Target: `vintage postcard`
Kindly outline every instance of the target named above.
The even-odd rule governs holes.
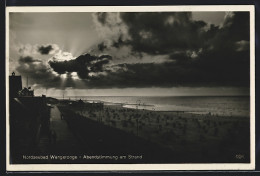
[[[6,158],[8,171],[91,171],[124,170],[128,171],[141,170],[253,170],[255,166],[255,55],[254,6],[247,5],[219,6],[120,6],[30,7],[6,7],[6,64],[7,154]]]

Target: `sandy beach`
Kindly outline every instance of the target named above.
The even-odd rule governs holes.
[[[68,108],[83,118],[87,118],[110,127],[115,128],[128,133],[152,142],[176,152],[199,157],[203,160],[203,157],[211,157],[218,156],[220,160],[227,154],[230,160],[240,162],[247,162],[249,158],[249,117],[239,117],[217,116],[209,114],[194,114],[182,112],[152,111],[148,110],[132,109],[124,108],[120,105],[105,105],[103,110],[93,110],[75,106]],[[236,160],[236,155],[244,156],[242,160]]]

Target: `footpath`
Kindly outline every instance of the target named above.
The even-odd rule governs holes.
[[[81,151],[81,145],[70,130],[65,120],[61,118],[61,114],[57,106],[53,106],[55,107],[51,109],[51,113],[50,124],[51,134],[47,136],[43,136],[40,141],[38,146],[41,152],[41,153],[60,154],[74,154]]]

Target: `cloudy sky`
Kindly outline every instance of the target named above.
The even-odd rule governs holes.
[[[29,85],[35,90],[36,95],[45,94],[49,96],[61,96],[64,92],[67,96],[82,95],[161,95],[165,96],[172,95],[245,95],[249,94],[250,57],[249,52],[249,12],[145,12],[138,13],[134,12],[122,13],[75,13],[70,12],[64,13],[12,13],[10,15],[10,28],[9,32],[10,50],[10,66],[9,73],[14,71],[19,75],[23,75],[23,83],[25,87],[27,75],[29,79]]]

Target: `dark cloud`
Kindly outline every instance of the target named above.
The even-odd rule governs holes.
[[[32,63],[43,62],[41,60],[37,59],[33,59],[33,58],[29,56],[24,56],[26,57],[21,57],[19,60],[20,65],[22,63]]]
[[[48,62],[49,66],[31,57],[21,57],[19,61],[20,66],[17,68],[19,72],[32,77],[36,83],[41,84],[47,87],[60,87],[93,88],[110,88],[117,87],[121,88],[132,87],[162,87],[185,86],[242,86],[249,87],[250,79],[250,45],[249,38],[250,30],[248,12],[241,12],[231,13],[225,17],[223,24],[219,26],[213,25],[209,25],[202,21],[194,21],[190,13],[184,13],[180,12],[172,13],[162,13],[121,13],[119,17],[121,18],[120,25],[126,25],[127,33],[119,33],[117,37],[113,36],[112,43],[108,46],[102,41],[98,46],[99,52],[106,52],[110,50],[119,51],[122,46],[128,47],[132,50],[128,54],[129,59],[139,57],[141,62],[136,63],[111,65],[118,62],[111,62],[113,58],[109,55],[105,55],[97,56],[88,54],[82,55],[74,59],[63,61],[59,61],[54,58]],[[160,54],[169,59],[161,63],[142,63],[142,57],[158,57]],[[100,13],[97,18],[101,25],[108,26],[112,29],[113,27],[109,22],[107,13]],[[73,79],[72,73],[76,72],[80,80]],[[59,74],[66,74],[66,81],[62,80]],[[54,75],[53,71],[59,73]],[[78,84],[79,81],[84,84]],[[122,35],[129,35],[128,37]]]
[[[107,47],[103,41],[102,43],[98,44],[98,47],[99,51],[105,51],[103,50],[107,48]]]
[[[55,74],[49,66],[42,62],[39,62],[38,59],[35,59],[29,56],[25,57],[20,57],[19,60],[19,66],[15,69],[24,77],[28,77],[29,81],[29,86],[32,86],[36,88],[54,88],[65,89],[68,87],[72,87],[82,89],[80,88],[85,88],[85,83],[79,80],[75,80],[72,75],[71,73],[66,73],[66,78],[61,78],[60,75]]]
[[[240,83],[249,86],[250,76],[250,61],[249,38],[250,31],[249,20],[249,12],[238,12],[225,19],[223,27],[218,29],[219,30],[211,29],[207,33],[212,33],[213,37],[208,39],[204,46],[204,50],[195,66],[198,66],[208,72],[213,74],[212,75],[217,78],[216,82],[222,83],[221,79],[229,79],[230,84]]]
[[[175,12],[177,13],[122,13],[121,17],[127,25],[129,29],[129,34],[132,39],[128,43],[132,46],[134,50],[141,52],[145,52],[151,54],[167,54],[172,52],[176,50],[197,49],[201,46],[203,31],[203,27],[205,27],[206,23],[201,21],[193,21],[191,18],[191,13]]]
[[[134,51],[141,52],[145,52],[149,54],[167,54],[176,50],[194,49],[198,49],[203,41],[204,28],[206,25],[206,23],[202,21],[193,21],[192,16],[190,12],[149,12],[145,13],[141,12],[139,13],[120,13],[121,21],[127,26],[128,32],[129,37],[123,37],[124,34],[119,34],[118,38],[114,39],[112,46],[118,48],[123,45],[130,45]],[[98,21],[104,26],[111,27],[111,20],[106,20],[107,15],[102,14],[102,19],[100,14],[97,14]],[[126,40],[122,40],[122,38],[131,38]]]
[[[116,48],[118,48],[123,45],[125,44],[122,38],[122,35],[120,35],[117,40],[113,42],[112,46]],[[127,41],[126,43],[128,43]]]
[[[80,56],[75,59],[74,59],[67,61],[57,61],[53,60],[49,61],[50,66],[52,67],[54,71],[60,74],[63,74],[67,72],[71,73],[72,72],[77,72],[78,76],[82,79],[86,79],[89,78],[90,75],[88,74],[92,73],[96,73],[103,72],[103,66],[109,63],[109,62],[112,58],[112,57],[108,55],[94,56],[89,54],[85,54]]]
[[[249,25],[249,12],[239,12],[229,13],[221,26],[209,25],[202,21],[194,21],[191,17],[191,13],[183,13],[178,12],[174,13],[121,13],[121,19],[127,26],[130,39],[124,41],[120,35],[111,47],[117,48],[124,45],[132,46],[132,53],[139,53],[142,58],[142,53],[146,53],[152,56],[161,54],[168,55],[171,62],[158,64],[126,64],[117,66],[125,69],[119,69],[115,72],[110,72],[106,75],[102,75],[93,78],[87,85],[94,87],[148,87],[152,86],[161,87],[168,87],[181,85],[196,86],[249,86],[250,76],[250,62],[249,39],[250,30]],[[109,21],[103,20],[102,25],[108,25]]]
[[[96,13],[98,21],[103,24],[105,24],[107,16],[107,13],[105,12],[100,12]]]
[[[194,67],[193,63],[182,65],[178,64],[171,62],[173,63],[164,63],[158,64],[152,63],[126,64],[120,65],[120,68],[115,72],[110,72],[106,75],[102,75],[95,77],[91,77],[90,81],[86,85],[87,87],[92,88],[108,88],[115,87],[119,88],[134,87],[138,88],[145,87],[162,87],[185,86],[248,86],[248,75],[246,74],[239,78],[235,75],[237,74],[232,71],[226,72],[226,70],[222,71],[220,67],[213,70],[209,71],[209,69],[202,68],[198,66]],[[219,70],[217,74],[215,70]],[[238,68],[235,68],[236,73]]]
[[[42,54],[43,55],[48,55],[50,52],[51,51],[55,48],[52,47],[52,45],[49,45],[45,46],[39,46],[38,48],[38,52]]]
[[[56,87],[58,83],[59,85],[60,79],[60,77],[55,76],[47,66],[41,62],[37,61],[39,60],[33,58],[29,56],[25,57],[20,57],[19,62],[19,66],[16,68],[19,73],[23,76],[27,76],[32,84],[38,84],[44,87]]]
[[[38,54],[44,55],[53,54],[59,50],[59,49],[58,45],[54,44],[41,45],[37,44],[34,45],[28,44],[24,45],[21,45],[18,50],[19,54],[23,56],[29,56],[33,55]]]

